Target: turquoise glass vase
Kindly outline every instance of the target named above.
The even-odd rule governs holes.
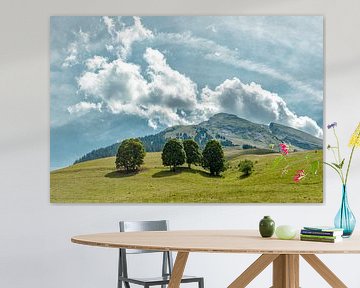
[[[354,230],[356,224],[356,220],[354,215],[351,210],[348,203],[347,190],[347,189],[346,185],[343,185],[342,190],[342,197],[341,206],[335,218],[334,223],[335,227],[337,228],[341,228],[344,230],[343,233],[343,237],[347,238],[351,236]]]

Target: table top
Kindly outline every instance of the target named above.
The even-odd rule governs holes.
[[[328,243],[301,241],[297,238],[290,240],[281,240],[274,237],[270,238],[262,238],[257,230],[190,230],[186,231],[126,232],[107,233],[103,233],[75,236],[70,240],[74,243],[93,246],[119,248],[149,250],[172,251],[195,252],[234,253],[265,254],[329,254],[360,253],[360,235],[356,235],[337,243]]]

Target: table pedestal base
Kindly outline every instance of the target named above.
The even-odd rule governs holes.
[[[244,288],[264,270],[269,265],[273,262],[273,283],[271,288],[299,288],[299,254],[263,254],[254,262],[236,279],[227,288]],[[332,288],[348,288],[315,254],[300,254],[323,278]],[[181,279],[185,268],[189,253],[187,252],[178,252],[174,266],[173,271],[168,288],[179,288]]]
[[[263,254],[252,264],[235,280],[227,288],[244,288],[271,263],[273,263],[273,286],[270,288],[299,288],[299,254]],[[302,254],[301,256],[315,269],[332,288],[346,288],[347,286],[314,254]]]
[[[281,254],[273,261],[273,284],[272,288],[281,288],[285,287],[294,288],[299,288],[299,255]]]

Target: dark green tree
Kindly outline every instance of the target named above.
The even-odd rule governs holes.
[[[201,163],[202,156],[200,151],[199,146],[193,139],[187,139],[183,141],[184,150],[186,155],[186,163],[187,163],[189,168],[191,168],[191,164],[197,165]]]
[[[170,166],[170,170],[174,171],[175,172],[177,166],[184,164],[186,159],[186,156],[183,145],[181,141],[177,139],[171,139],[166,142],[166,143],[163,149],[161,157],[162,157],[162,161],[164,166]]]
[[[128,172],[133,172],[139,170],[140,166],[144,163],[144,158],[146,153],[142,142],[139,139],[131,138],[129,139],[123,140],[119,147],[117,152],[115,164],[116,164],[116,169],[121,170],[119,169],[124,168]]]
[[[250,160],[244,159],[246,160],[240,161],[240,163],[238,165],[239,171],[243,173],[243,175],[248,176],[250,176],[252,173],[254,169],[254,162]]]
[[[226,170],[224,154],[223,150],[220,144],[217,140],[211,140],[209,141],[208,141],[202,154],[202,159],[203,157],[202,164],[203,168],[204,168],[210,171],[210,175],[214,176],[215,175],[220,175],[220,173]]]

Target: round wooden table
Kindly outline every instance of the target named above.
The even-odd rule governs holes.
[[[256,230],[233,230],[193,231],[129,232],[103,233],[75,236],[70,241],[79,244],[104,247],[147,250],[168,251],[174,251],[178,252],[168,288],[178,288],[190,252],[229,253],[263,254],[253,263],[236,279],[227,288],[238,288],[245,287],[270,264],[273,263],[273,288],[299,288],[299,258],[300,254],[332,287],[340,288],[347,287],[315,254],[333,254],[360,253],[360,237],[357,235],[338,243],[327,243],[300,241],[299,239],[287,240],[281,240],[274,238],[262,238]]]

